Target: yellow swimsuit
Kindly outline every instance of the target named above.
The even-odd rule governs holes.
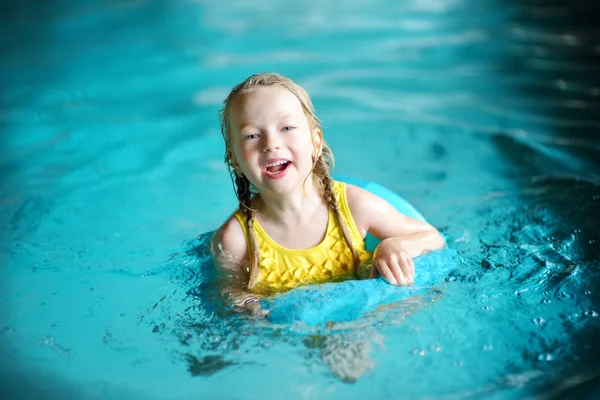
[[[303,250],[295,250],[284,248],[272,240],[255,219],[253,226],[257,240],[258,247],[260,251],[259,260],[260,272],[257,284],[253,292],[263,294],[284,291],[303,285],[354,278],[352,254],[345,241],[342,230],[338,225],[334,212],[330,209],[326,234],[322,242],[311,248]],[[365,249],[364,241],[351,215],[346,196],[345,183],[334,181],[333,188],[340,212],[350,234],[352,243],[363,264],[367,264],[371,260],[372,254]],[[248,245],[248,252],[251,256],[250,242],[248,235],[248,228],[241,210],[237,210],[235,214],[244,231]]]

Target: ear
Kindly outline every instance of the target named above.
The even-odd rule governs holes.
[[[323,141],[322,134],[321,130],[318,128],[314,128],[313,131],[312,141],[313,141],[313,156],[316,160],[321,154],[322,150],[322,145]]]
[[[228,145],[227,150],[227,156],[231,162],[235,170],[238,175],[242,175],[243,173],[241,170],[239,163],[238,163],[234,153],[230,147]]]

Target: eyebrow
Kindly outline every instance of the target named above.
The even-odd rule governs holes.
[[[239,125],[238,130],[239,131],[241,132],[243,129],[249,125],[253,125],[254,123],[255,122],[251,120],[249,121],[243,122],[243,123]]]
[[[239,125],[238,130],[239,131],[241,132],[244,128],[250,125],[254,125],[255,123],[255,121],[251,120],[244,122]],[[293,116],[289,114],[281,114],[277,117],[281,120],[285,120],[288,119],[293,118]]]

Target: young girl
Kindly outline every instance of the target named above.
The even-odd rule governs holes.
[[[226,295],[237,310],[255,314],[260,312],[257,300],[262,295],[288,290],[298,286],[354,278],[362,275],[372,260],[370,275],[380,274],[392,285],[411,285],[415,274],[412,258],[443,247],[445,243],[439,232],[432,226],[403,215],[381,198],[361,188],[333,180],[330,175],[333,156],[325,141],[309,95],[290,79],[274,73],[266,73],[252,76],[234,88],[225,101],[221,116],[222,133],[226,144],[225,160],[229,167],[240,207],[214,235],[211,245],[214,261],[226,281]],[[367,232],[382,240],[373,254],[365,250],[364,239]]]

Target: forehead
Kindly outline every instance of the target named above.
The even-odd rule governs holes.
[[[295,95],[286,88],[277,86],[270,87],[259,87],[247,93],[242,93],[235,98],[232,107],[231,119],[235,129],[240,125],[251,121],[257,123],[265,122],[270,119],[275,118],[279,118],[284,115],[289,116],[297,116],[304,115],[301,103]]]

